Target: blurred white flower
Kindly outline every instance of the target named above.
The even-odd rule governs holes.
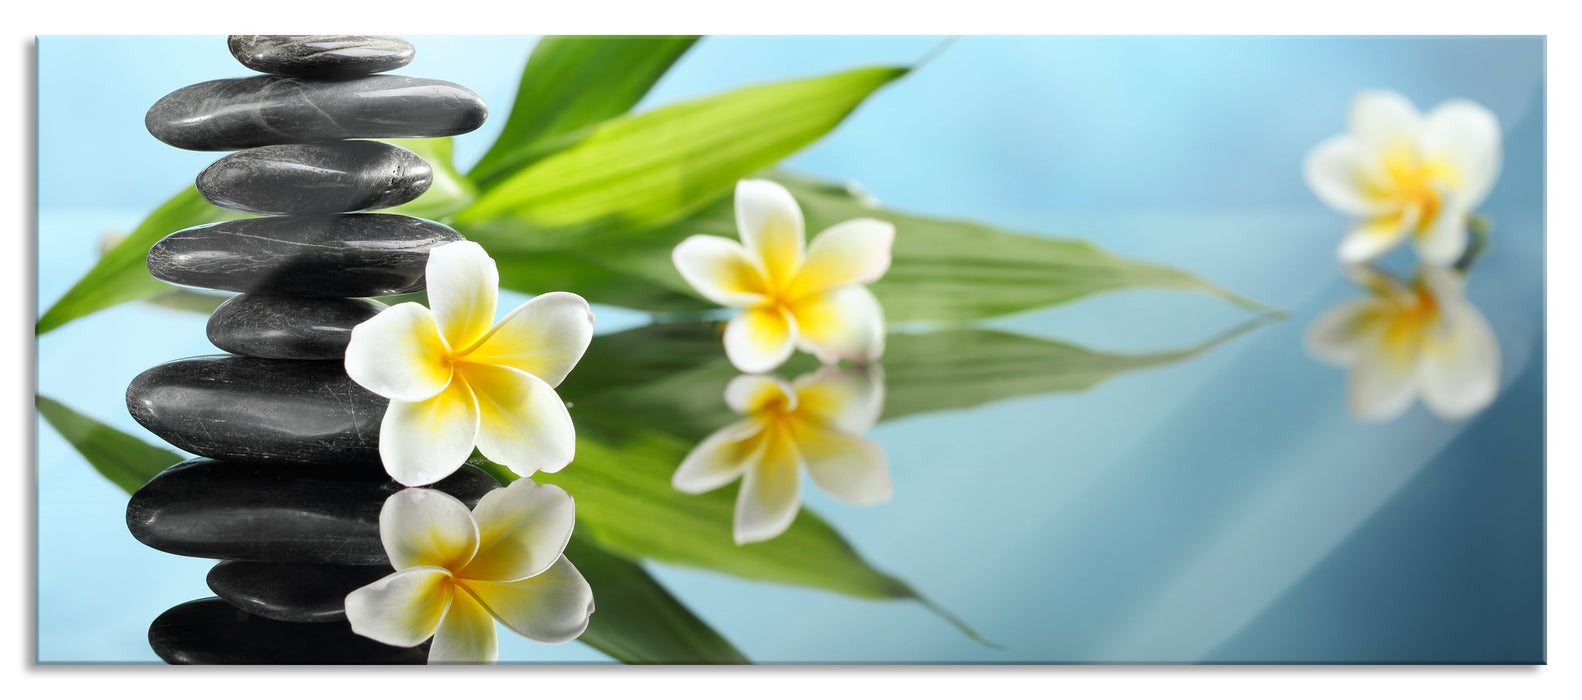
[[[410,488],[391,495],[384,504],[379,519],[382,542],[395,572],[346,596],[345,611],[353,632],[385,644],[410,647],[433,637],[428,663],[493,663],[498,657],[495,619],[521,636],[544,643],[559,643],[575,639],[587,629],[594,606],[592,588],[563,553],[574,525],[574,502],[561,488],[521,479],[485,495],[471,512],[458,499],[437,490]]]
[[[741,242],[717,236],[695,235],[683,241],[673,251],[672,260],[683,278],[708,300],[742,310],[726,327],[724,340],[727,356],[740,371],[754,373],[771,371],[787,360],[795,347],[811,352],[828,365],[844,358],[861,362],[878,358],[883,353],[885,320],[877,299],[863,286],[879,279],[889,268],[895,231],[893,224],[863,217],[836,224],[805,244],[803,214],[788,189],[767,180],[740,180],[735,193],[735,212]]]
[[[792,524],[800,507],[800,474],[803,464],[818,487],[842,500],[862,505],[881,502],[891,497],[886,455],[878,444],[861,436],[876,423],[885,401],[881,368],[871,366],[839,370],[830,366],[788,384],[775,376],[741,375],[728,384],[724,397],[730,408],[747,418],[715,432],[693,449],[673,475],[673,486],[684,493],[704,493],[741,478],[732,533],[737,544],[768,540],[784,532]]]
[[[1321,316],[1307,331],[1309,351],[1323,360],[1351,368],[1347,398],[1353,414],[1362,420],[1389,420],[1403,413],[1418,395],[1432,412],[1445,419],[1463,419],[1481,410],[1493,400],[1498,388],[1500,358],[1497,340],[1483,315],[1465,299],[1462,276],[1455,271],[1423,265],[1409,285],[1370,269],[1354,268],[1350,272],[1373,296],[1341,305]]]
[[[1349,132],[1326,140],[1309,152],[1304,167],[1305,179],[1318,197],[1331,207],[1362,219],[1342,241],[1338,254],[1343,263],[1362,263],[1385,253],[1410,236],[1424,262],[1442,267],[1454,264],[1467,246],[1469,217],[1483,201],[1496,179],[1501,165],[1500,130],[1495,116],[1487,109],[1466,99],[1443,102],[1424,117],[1406,98],[1394,92],[1372,91],[1357,95],[1350,110]]]

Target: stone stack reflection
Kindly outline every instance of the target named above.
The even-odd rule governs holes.
[[[147,267],[156,278],[175,284],[242,293],[217,308],[206,327],[209,340],[228,354],[174,360],[141,373],[127,389],[128,409],[139,423],[177,447],[202,456],[171,467],[144,485],[128,503],[127,525],[139,542],[169,553],[222,560],[207,577],[217,597],[177,605],[154,620],[148,637],[157,655],[170,663],[423,663],[427,648],[392,648],[355,635],[344,619],[344,595],[391,571],[380,541],[377,516],[385,498],[402,487],[388,478],[379,462],[378,435],[387,401],[353,383],[344,371],[343,356],[352,328],[386,307],[369,298],[420,292],[429,249],[463,239],[454,230],[429,220],[367,211],[397,206],[422,196],[433,180],[431,166],[411,151],[370,139],[443,137],[469,132],[483,124],[487,108],[476,94],[450,82],[377,74],[404,66],[414,57],[411,44],[398,38],[363,36],[231,36],[230,51],[243,65],[268,75],[205,82],[175,91],[155,104],[145,119],[150,133],[170,145],[191,150],[239,150],[213,163],[196,179],[199,192],[215,206],[256,216],[173,232],[150,249]],[[467,468],[433,486],[472,504],[495,482]]]

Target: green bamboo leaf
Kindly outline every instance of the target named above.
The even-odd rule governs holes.
[[[426,192],[412,201],[380,212],[400,214],[439,221],[443,221],[470,205],[477,197],[477,187],[455,169],[453,162],[453,140],[449,137],[436,138],[381,139],[387,142],[414,152],[430,164],[433,174],[432,184]]]
[[[624,663],[631,664],[745,664],[751,662],[727,640],[695,615],[636,563],[606,550],[587,536],[575,533],[564,552],[588,581],[593,590],[597,608],[588,628],[579,640]]]
[[[741,577],[825,589],[864,599],[915,598],[913,590],[903,582],[869,565],[844,539],[817,516],[804,509],[785,533],[769,541],[737,546],[731,536],[736,488],[724,488],[700,495],[683,494],[671,487],[671,475],[694,444],[690,441],[627,424],[613,413],[582,411],[579,404],[571,408],[579,432],[575,463],[559,472],[534,474],[535,481],[560,485],[575,496],[581,530],[606,549],[631,557],[712,570]]]
[[[455,218],[466,235],[491,250],[565,248],[564,241],[597,232],[602,234],[664,224],[681,217],[727,193],[738,179],[763,170],[828,133],[874,91],[908,72],[902,67],[859,69],[820,77],[754,86],[604,122],[577,145],[545,158],[502,181]]]
[[[39,414],[98,471],[129,494],[133,493],[147,481],[165,469],[184,460],[183,456],[173,451],[153,446],[136,437],[119,431],[73,410],[54,400],[40,395],[34,399]]]
[[[898,229],[888,274],[869,287],[881,301],[889,322],[963,322],[1005,315],[1070,302],[1093,294],[1136,288],[1158,288],[1207,293],[1253,311],[1279,313],[1180,269],[1116,256],[1088,242],[1009,232],[977,223],[926,218],[873,207],[846,187],[786,174],[773,174],[768,177],[785,184],[803,207],[810,238],[831,225],[854,218],[870,217],[892,222]],[[634,306],[643,310],[676,311],[711,309],[717,306],[699,297],[675,270],[669,252],[689,235],[704,234],[737,238],[733,198],[728,193],[684,220],[637,232],[614,229],[573,241],[553,241],[547,244],[567,246],[556,254],[583,255],[598,262],[598,275],[572,269],[556,280],[563,289],[575,289],[591,301],[621,305],[662,299],[664,306]],[[489,249],[504,265],[543,254],[496,243]],[[527,277],[502,275],[502,285],[535,293],[552,290]]]
[[[218,208],[204,200],[194,187],[189,187],[162,205],[146,218],[133,232],[103,256],[89,272],[48,309],[35,325],[35,333],[40,335],[78,318],[125,302],[148,298],[175,289],[151,277],[146,268],[146,253],[158,240],[175,231],[197,225],[242,218],[246,215]]]
[[[536,155],[553,151],[542,146],[550,142],[568,145],[576,141],[565,137],[573,135],[586,136],[585,128],[624,114],[635,106],[679,58],[699,39],[695,36],[545,36],[538,42],[525,66],[511,112],[500,136],[469,173],[470,179],[486,187],[532,163]]]

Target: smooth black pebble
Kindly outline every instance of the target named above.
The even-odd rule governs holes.
[[[405,149],[378,141],[355,140],[310,144],[292,144],[257,147],[233,153],[213,163],[199,174],[195,185],[204,198],[221,208],[257,214],[318,214],[341,213],[393,207],[416,199],[432,185],[432,168],[423,158]]]
[[[207,584],[214,593],[238,608],[266,618],[291,622],[325,622],[345,619],[344,601],[348,594],[394,572],[389,565],[359,566],[223,561],[211,569],[207,576]]]
[[[390,75],[376,75],[339,81],[330,81],[278,76],[263,76],[215,80],[180,88],[157,101],[145,115],[145,126],[152,135],[171,146],[192,150],[235,150],[260,146],[369,138],[428,138],[461,135],[477,129],[487,119],[487,108],[481,97],[467,88],[447,81]]]
[[[383,72],[400,68],[408,64],[415,55],[414,47],[406,40],[390,36],[352,35],[230,35],[228,39],[228,47],[233,56],[246,67],[268,74],[315,78],[344,78]]]
[[[328,465],[265,464],[196,459],[188,460],[159,473],[132,495],[126,510],[128,531],[141,543],[158,550],[183,556],[243,561],[390,567],[379,532],[379,514],[387,497],[404,489],[375,466],[368,470],[347,470]],[[497,485],[491,477],[466,466],[430,487],[451,494],[470,507]]]
[[[219,598],[205,598],[178,605],[160,614],[149,627],[148,638],[150,646],[161,659],[171,664],[291,664],[314,665],[344,664],[426,664],[430,641],[411,648],[389,646],[354,633],[345,621],[318,624],[285,622],[257,616],[236,608]]]
[[[230,299],[217,307],[207,322],[207,336],[215,346],[228,352],[261,358],[314,360],[343,359],[353,327],[379,314],[387,305],[369,299],[294,297],[243,294]]]
[[[268,359],[214,354],[166,362],[144,371],[131,382],[126,392],[127,406],[134,419],[157,436],[186,451],[217,459],[322,463],[327,470],[338,465],[379,464],[379,431],[388,401],[351,381],[342,362]]]
[[[458,232],[436,222],[393,214],[351,214],[334,216],[285,216],[234,220],[184,229],[162,238],[148,251],[147,266],[152,276],[173,284],[248,293],[334,297],[386,296],[421,291],[430,249],[463,239]]]

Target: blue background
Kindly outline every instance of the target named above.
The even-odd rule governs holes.
[[[1006,648],[997,651],[970,641],[915,603],[874,602],[661,565],[649,567],[683,601],[757,662],[1541,662],[1544,658],[1544,255],[1545,47],[1542,38],[997,38],[960,38],[908,77],[876,94],[832,134],[787,162],[792,169],[860,183],[891,208],[1093,241],[1115,252],[1185,268],[1292,315],[1180,364],[1123,374],[1085,393],[1038,396],[884,423],[869,434],[888,451],[896,497],[880,507],[854,508],[807,488],[805,500],[880,568],[895,574]],[[1301,180],[1301,159],[1318,141],[1342,131],[1351,96],[1376,87],[1400,91],[1425,110],[1448,98],[1470,98],[1493,110],[1505,132],[1505,169],[1482,211],[1495,219],[1494,245],[1469,282],[1469,297],[1489,318],[1501,342],[1501,395],[1489,409],[1464,423],[1443,422],[1418,406],[1389,424],[1359,425],[1345,413],[1344,371],[1315,362],[1302,350],[1301,333],[1321,311],[1357,295],[1333,262],[1346,218],[1320,205]],[[218,155],[170,149],[146,134],[141,116],[160,96],[189,83],[244,74],[219,37],[44,37],[39,40],[38,307],[41,313],[92,265],[105,230],[129,230]],[[38,431],[38,660],[42,662],[153,662],[146,625],[168,606],[210,594],[202,581],[210,562],[165,555],[135,543],[122,520],[126,498],[40,421]],[[198,315],[135,303],[90,316],[40,338],[38,391],[155,443],[124,411],[123,389],[139,371],[170,358],[212,352]],[[708,38],[677,63],[640,109],[753,83],[877,63],[912,63],[940,45],[940,38]],[[1113,351],[1140,352],[1187,347],[1246,320],[1246,312],[1200,295],[1136,290],[999,320],[990,325]],[[456,141],[459,164],[473,163],[502,127],[532,37],[413,37],[419,56],[403,73],[452,80],[477,90],[495,110],[489,124]],[[583,644],[540,646],[504,633],[501,660],[604,661]],[[600,333],[644,323],[643,314],[600,309]],[[1385,262],[1403,272],[1412,262],[1404,250]]]

